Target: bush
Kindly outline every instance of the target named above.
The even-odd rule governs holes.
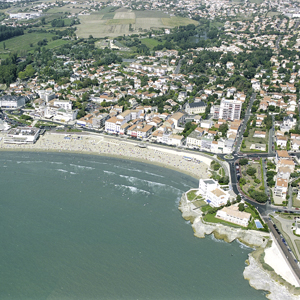
[[[246,171],[246,173],[250,176],[252,176],[256,173],[256,169],[253,167],[248,167]]]
[[[239,162],[240,164],[241,165],[247,165],[248,163],[248,159],[246,158],[242,158],[242,160],[241,158]]]

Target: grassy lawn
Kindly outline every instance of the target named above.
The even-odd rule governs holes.
[[[267,17],[271,17],[276,15],[280,15],[282,13],[278,12],[268,12],[267,15]]]
[[[199,190],[192,190],[188,192],[187,195],[188,200],[191,201],[195,199],[196,197],[196,192]]]
[[[253,209],[248,206],[248,207],[245,208],[245,212],[250,213],[252,217],[250,222],[248,225],[248,227],[240,226],[240,225],[225,221],[218,218],[216,218],[216,213],[212,214],[207,213],[203,218],[204,221],[214,223],[219,223],[228,226],[245,229],[258,230],[254,221],[256,220],[254,219],[258,219],[257,214]],[[203,212],[209,211],[208,210],[211,208],[208,204],[207,206],[209,207],[203,207],[201,208]]]
[[[141,43],[146,45],[148,48],[152,49],[159,44],[161,43],[159,42],[155,39],[149,38],[144,38],[146,39],[141,39]]]
[[[297,199],[297,194],[295,195],[293,195],[293,206],[296,207],[300,207],[300,200]]]
[[[300,252],[300,240],[294,240],[294,241],[299,252]]]
[[[174,27],[177,26],[185,26],[189,24],[199,25],[198,24],[198,22],[194,20],[188,18],[176,17],[173,17],[169,18],[161,18],[163,25],[168,26]]]
[[[241,146],[241,152],[267,152],[268,149],[267,144],[268,146],[269,133],[267,130],[266,133],[265,138],[261,138],[253,137],[255,131],[261,131],[261,130],[257,128],[253,128],[249,130],[249,135],[248,137],[244,137],[243,140],[246,146],[246,148],[242,148]],[[250,149],[250,148],[252,144],[262,144],[266,145],[266,151],[259,151]]]

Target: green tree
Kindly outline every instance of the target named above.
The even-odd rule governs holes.
[[[248,163],[248,159],[246,158],[242,158],[242,160],[241,158],[239,162],[240,164],[241,165],[247,165]]]
[[[239,203],[238,206],[240,212],[241,210],[241,212],[245,210],[245,206],[244,203]]]
[[[246,171],[246,173],[250,176],[251,176],[255,175],[256,171],[257,170],[253,167],[248,167]]]

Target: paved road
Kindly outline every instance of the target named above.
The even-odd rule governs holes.
[[[274,116],[273,114],[272,116],[272,127],[269,131],[269,140],[268,151],[269,155],[275,155],[274,138],[275,140],[275,128],[274,121],[275,123]]]
[[[181,68],[182,60],[184,59],[180,59],[177,66],[176,67],[174,71],[174,74],[179,74],[180,68]]]
[[[270,230],[274,237],[275,237],[276,241],[280,247],[280,248],[283,253],[286,260],[297,277],[300,278],[300,270],[298,266],[298,264],[295,260],[295,258],[292,253],[293,252],[290,252],[285,244],[284,244],[280,235],[275,229],[273,225],[273,222],[268,219],[265,219],[266,223],[267,223]]]
[[[233,153],[233,155],[239,151],[243,137],[243,135],[245,131],[247,123],[251,114],[251,109],[254,101],[256,97],[256,93],[253,93],[250,98],[249,103],[245,116],[243,123],[239,131],[239,135],[237,139],[237,140]]]

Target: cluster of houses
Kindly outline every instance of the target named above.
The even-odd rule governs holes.
[[[285,200],[288,192],[288,186],[290,178],[291,172],[292,174],[295,170],[295,162],[286,150],[277,150],[276,153],[275,162],[277,175],[276,173],[275,179],[274,196],[280,197],[284,200]]]

